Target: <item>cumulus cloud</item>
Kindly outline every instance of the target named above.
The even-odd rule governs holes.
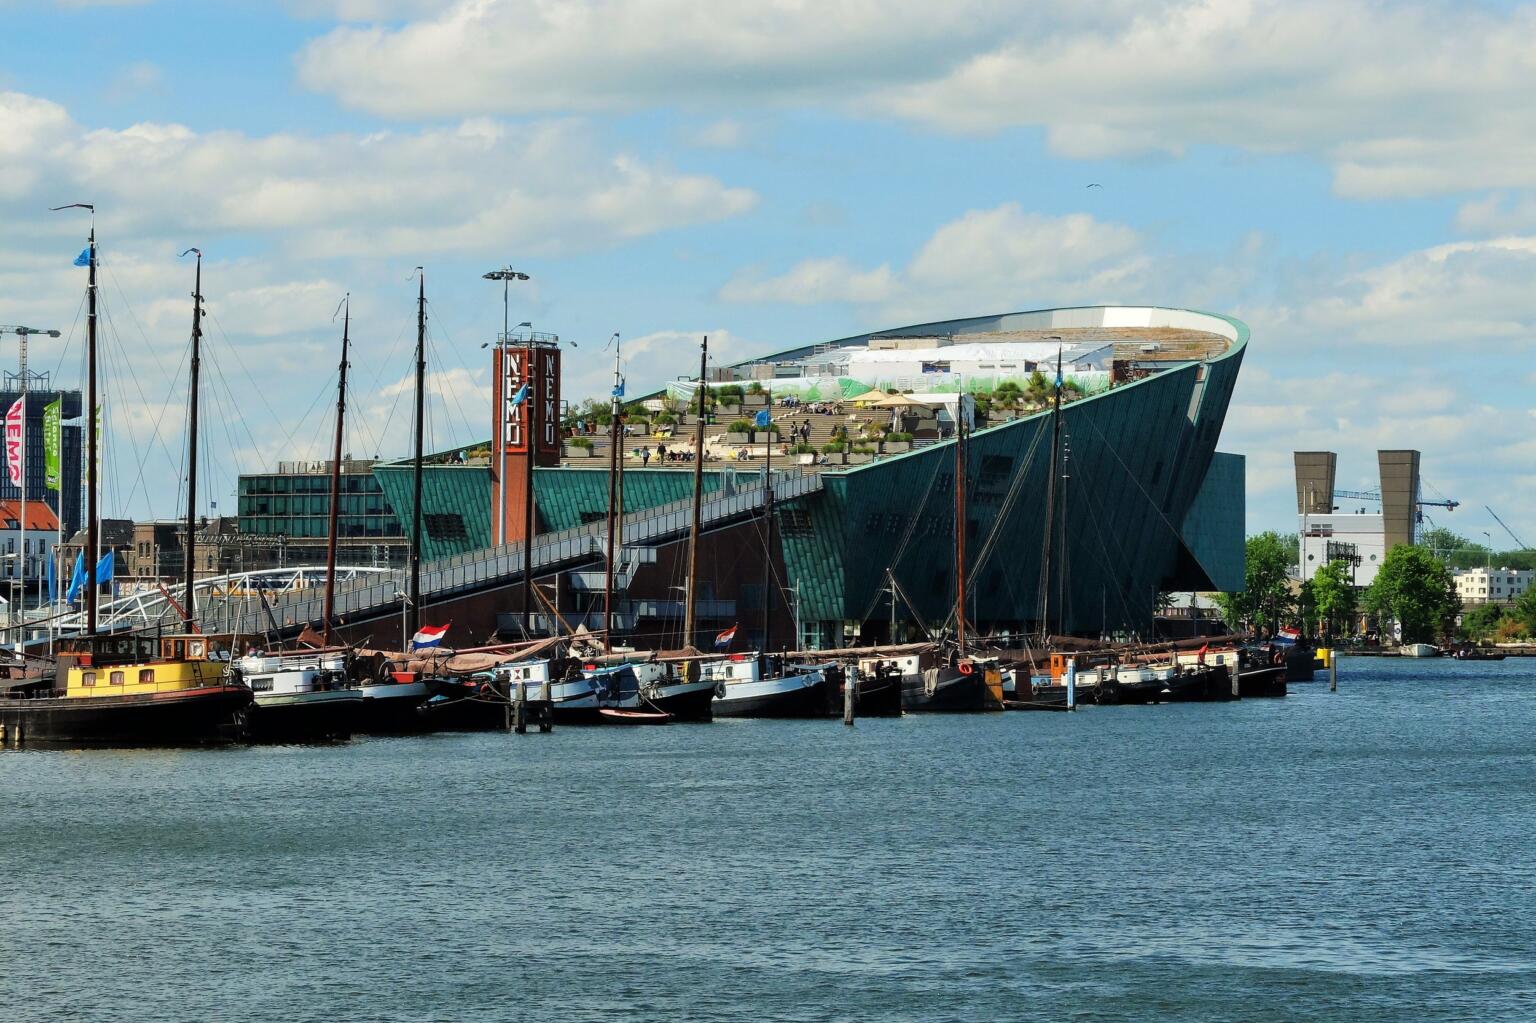
[[[994,208],[971,211],[935,230],[899,272],[886,265],[864,270],[841,257],[805,259],[779,275],[767,276],[751,270],[735,274],[720,290],[720,299],[735,302],[776,302],[792,304],[846,303],[877,311],[882,320],[914,320],[1085,301],[1124,301],[1142,293],[1149,264],[1138,233],[1125,225],[1104,222],[1084,213],[1053,217],[1024,211],[1015,201]]]
[[[101,212],[129,230],[197,225],[200,230],[282,232],[283,243],[302,252],[336,254],[430,253],[514,242],[525,252],[554,253],[596,248],[678,226],[730,218],[754,206],[755,193],[624,154],[605,154],[582,125],[566,121],[510,126],[481,118],[450,127],[356,135],[311,136],[285,133],[257,136],[234,131],[197,132],[178,124],[144,123],[121,129],[84,130],[58,105],[9,92],[0,96],[0,154],[30,152],[28,160],[0,162],[0,199],[31,193],[45,176],[54,190],[66,186],[94,196]]]
[[[1337,190],[1351,196],[1421,195],[1484,188],[1536,187],[1536,52],[1526,43],[1536,32],[1536,6],[1501,8],[1434,0],[1389,5],[1368,0],[1164,0],[1078,5],[1032,5],[976,0],[815,5],[793,2],[699,5],[683,0],[462,0],[396,28],[341,27],[313,41],[298,58],[302,83],[381,116],[408,117],[580,110],[625,110],[648,105],[812,104],[904,118],[946,131],[978,132],[1041,125],[1056,153],[1079,158],[1179,152],[1196,145],[1231,145],[1258,152],[1316,153],[1335,168]]]

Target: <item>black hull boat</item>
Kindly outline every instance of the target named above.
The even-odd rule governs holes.
[[[244,715],[252,700],[252,692],[244,686],[218,685],[150,694],[83,698],[69,697],[11,697],[0,701],[0,722],[7,740],[16,743],[77,743],[87,745],[145,746],[195,745],[236,741],[241,737]]]
[[[970,672],[958,667],[931,667],[918,674],[905,675],[902,680],[901,706],[905,713],[961,713],[999,711],[1003,709],[1002,702],[987,683],[985,671],[980,667],[973,667]]]
[[[880,669],[872,673],[860,672],[856,685],[856,714],[863,717],[897,716],[902,715],[902,677],[899,670]]]
[[[363,734],[396,735],[424,732],[430,728],[429,719],[418,711],[431,695],[430,687],[423,680],[394,683],[365,683],[362,687],[362,703],[357,714],[356,733]]]
[[[1268,666],[1239,670],[1238,680],[1240,697],[1245,699],[1283,697],[1287,695],[1288,670],[1283,666]]]
[[[254,743],[293,743],[338,742],[350,739],[359,719],[363,701],[361,693],[356,688],[288,694],[272,699],[259,695],[246,713],[246,737]]]
[[[427,684],[432,690],[430,697],[416,707],[416,712],[421,722],[419,728],[431,731],[484,731],[505,729],[510,718],[510,701],[488,680],[471,678],[461,679],[431,679]]]
[[[707,722],[713,719],[714,709],[715,685],[706,682],[680,683],[659,683],[644,689],[642,693],[643,706],[668,715],[675,721],[688,722]]]
[[[807,672],[725,685],[726,695],[713,697],[713,715],[722,718],[823,718],[832,716],[831,685],[822,672]]]
[[[1314,682],[1317,666],[1316,655],[1313,647],[1298,643],[1288,648],[1278,646],[1276,649],[1283,651],[1283,663],[1285,670],[1284,682]]]
[[[1135,681],[1109,680],[1093,687],[1091,698],[1094,702],[1139,705],[1163,703],[1218,702],[1236,699],[1232,689],[1230,672],[1225,665],[1207,665],[1176,673],[1170,677]]]

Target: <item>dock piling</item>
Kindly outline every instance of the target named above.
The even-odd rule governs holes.
[[[1338,692],[1337,677],[1337,659],[1336,652],[1330,650],[1329,666],[1330,692]]]
[[[851,669],[844,673],[843,700],[843,722],[845,726],[851,726],[855,724],[857,685],[857,669]]]
[[[516,685],[514,705],[513,709],[514,731],[518,734],[525,734],[527,730],[527,681],[518,681]]]
[[[540,706],[539,729],[541,733],[548,733],[553,731],[553,710],[551,684],[547,679],[540,685]]]

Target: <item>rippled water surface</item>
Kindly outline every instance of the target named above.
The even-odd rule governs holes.
[[[1473,664],[1345,660],[1338,694],[1315,682],[1283,701],[881,721],[757,722],[364,740],[328,748],[0,753],[0,1020],[861,1020],[1536,1020],[1536,660]]]

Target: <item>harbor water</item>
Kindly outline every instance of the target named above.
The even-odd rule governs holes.
[[[0,753],[0,1020],[229,1021],[1018,1020],[1533,1020],[1536,1011],[1536,660],[1466,663],[1344,658],[1336,695],[1321,679],[1280,700],[1177,706],[1088,708],[1079,713],[794,722],[736,721],[637,729],[561,727],[550,735],[439,735],[314,747]]]

